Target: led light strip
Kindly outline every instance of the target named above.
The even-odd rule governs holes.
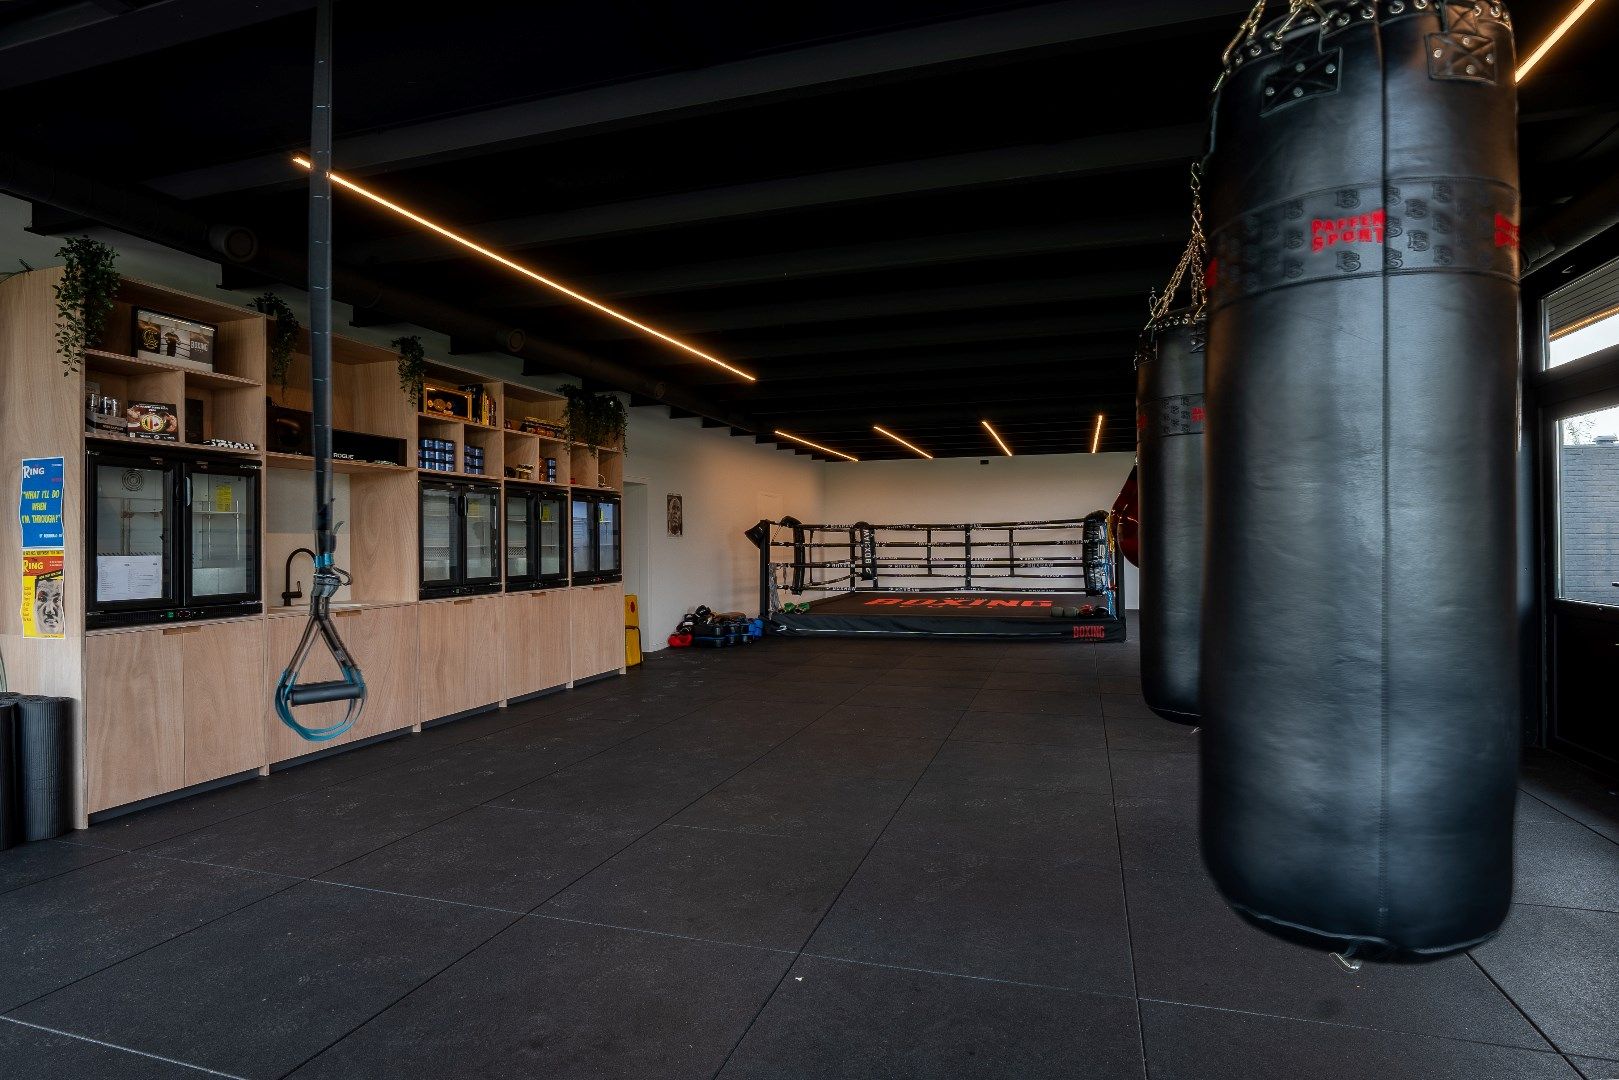
[[[332,182],[365,198],[468,249],[581,303],[663,341],[750,382],[758,381],[755,376],[566,286],[514,261],[408,209],[332,171],[329,175]],[[295,155],[292,160],[305,169],[312,168],[310,159]]]
[[[873,430],[887,437],[905,447],[923,458],[930,460],[934,459],[932,455],[914,445],[892,432],[878,425],[873,425]]]
[[[1594,6],[1597,0],[1582,0],[1572,12],[1555,28],[1547,39],[1543,42],[1521,63],[1516,72],[1515,81],[1521,83],[1531,71],[1572,27]]]
[[[774,435],[784,438],[822,452],[831,455],[853,462],[858,462],[859,459],[852,456],[821,445],[784,431],[778,429],[773,431]]]
[[[1103,428],[1105,420],[1105,414],[1099,413],[1097,417],[1093,438],[1091,450],[1092,455],[1098,453],[1100,440],[1103,432]]]
[[[1007,444],[991,425],[988,421],[980,419],[981,425],[991,436],[1006,456],[1012,457],[1013,453]]]

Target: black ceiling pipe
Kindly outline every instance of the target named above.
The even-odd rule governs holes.
[[[94,179],[19,154],[0,155],[0,189],[28,201],[47,204],[174,250],[255,271],[297,288],[307,286],[306,254],[262,243],[256,233],[248,227],[215,225],[195,215],[187,205],[151,190]],[[400,313],[412,323],[461,339],[482,342],[525,360],[525,375],[536,370],[564,372],[752,432],[758,424],[678,385],[558,343],[537,339],[517,327],[335,265],[332,295],[358,309]]]
[[[1619,172],[1610,175],[1538,222],[1524,228],[1521,239],[1521,253],[1526,275],[1541,269],[1557,258],[1619,223]]]

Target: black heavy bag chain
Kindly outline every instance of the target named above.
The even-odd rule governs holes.
[[[1137,349],[1137,463],[1142,691],[1149,706],[1163,718],[1192,725],[1199,721],[1198,687],[1203,544],[1204,321],[1207,303],[1205,284],[1207,253],[1203,228],[1200,167],[1194,166],[1191,173],[1192,215],[1190,240],[1163,292],[1152,299],[1150,317]],[[1187,300],[1177,308],[1184,289]]]
[[[1208,870],[1237,913],[1275,934],[1356,959],[1421,960],[1451,954],[1491,937],[1509,908],[1518,717],[1513,484],[1519,329],[1515,61],[1510,18],[1497,2],[1339,1],[1294,4],[1266,23],[1261,3],[1230,51],[1217,95],[1206,185],[1211,259],[1207,349],[1206,549],[1201,666],[1202,845]]]

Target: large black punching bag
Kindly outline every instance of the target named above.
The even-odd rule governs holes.
[[[1199,722],[1199,651],[1203,546],[1204,324],[1183,311],[1149,333],[1137,365],[1137,402],[1140,574],[1141,671],[1144,700],[1160,717],[1189,725]]]
[[[1514,54],[1509,17],[1498,3],[1384,0],[1306,4],[1262,26],[1233,51],[1215,106],[1214,140],[1204,190],[1213,260],[1207,349],[1206,558],[1202,664],[1202,839],[1205,862],[1224,896],[1247,919],[1282,937],[1365,959],[1419,960],[1451,954],[1492,936],[1509,908],[1519,663],[1514,616],[1514,458],[1519,329]]]

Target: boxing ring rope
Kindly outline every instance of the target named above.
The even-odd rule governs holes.
[[[1107,611],[1118,611],[1122,568],[1110,513],[1101,510],[1085,517],[1029,521],[875,524],[865,522],[806,524],[791,518],[760,521],[748,534],[760,549],[760,610],[763,617],[807,609],[806,600],[822,600],[868,590],[883,593],[974,593],[1100,596]]]

